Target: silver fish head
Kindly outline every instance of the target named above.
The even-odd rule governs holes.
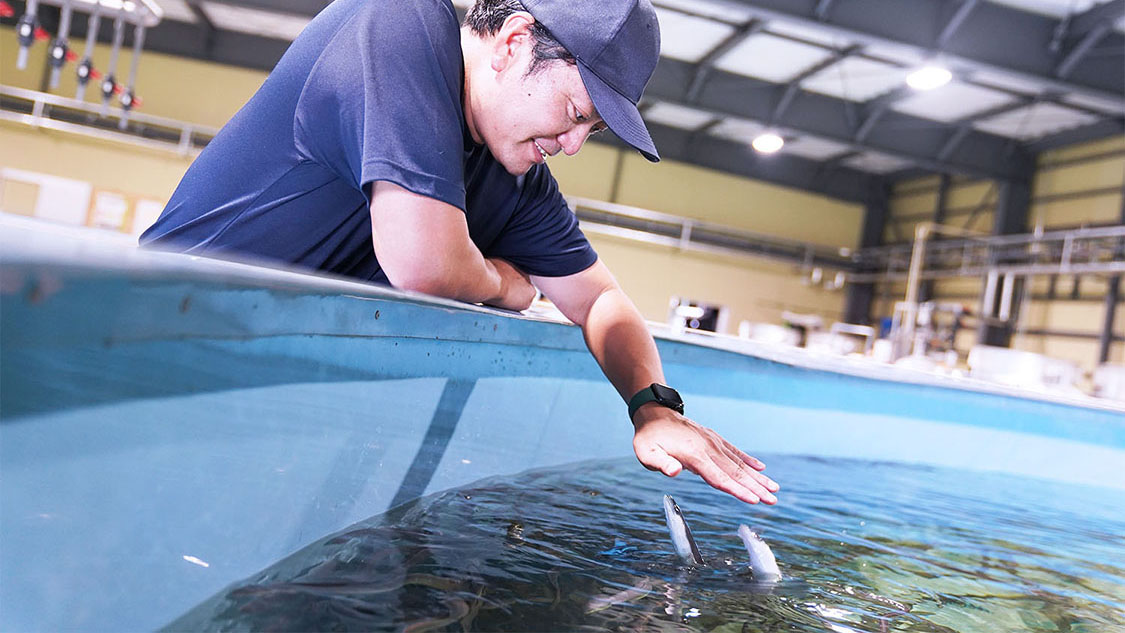
[[[748,552],[750,559],[750,564],[755,580],[766,582],[775,582],[781,579],[781,574],[771,549],[759,536],[746,525],[740,525],[738,533]]]
[[[700,565],[705,564],[700,553],[681,509],[670,495],[664,495],[663,502],[666,521],[672,541],[677,553],[686,563]]]

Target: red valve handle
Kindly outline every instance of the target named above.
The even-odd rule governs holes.
[[[47,31],[41,27],[36,27],[34,34],[34,39],[38,41],[42,41],[49,40],[51,37]]]
[[[15,16],[15,12],[13,8],[6,2],[0,0],[0,18],[10,18]]]

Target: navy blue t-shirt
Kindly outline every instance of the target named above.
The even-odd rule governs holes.
[[[485,257],[502,257],[530,275],[563,276],[586,270],[597,259],[545,165],[537,165],[521,178],[511,177],[483,146],[474,145],[466,130],[462,108],[463,70],[459,24],[450,0],[336,0],[310,22],[251,100],[221,130],[190,167],[157,222],[140,237],[141,244],[187,253],[271,260],[387,284],[373,250],[368,196],[370,182],[386,181],[465,210],[470,237]]]

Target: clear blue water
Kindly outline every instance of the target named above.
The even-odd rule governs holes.
[[[1118,490],[1077,487],[1031,479],[884,463],[777,456],[767,460],[769,473],[784,486],[778,506],[748,506],[713,490],[688,473],[674,480],[642,470],[633,460],[598,461],[486,480],[417,500],[322,539],[243,582],[236,583],[168,625],[169,630],[252,631],[394,630],[399,631],[752,631],[1125,632],[1125,493]],[[686,514],[708,567],[686,568],[673,553],[660,503],[664,492],[674,495]],[[773,586],[753,581],[736,529],[747,522],[771,545],[785,579]]]

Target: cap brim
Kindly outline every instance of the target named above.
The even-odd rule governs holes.
[[[652,162],[659,162],[660,158],[651,137],[635,104],[628,98],[615,90],[602,80],[579,60],[577,64],[583,82],[599,115],[606,124],[618,137],[637,150],[647,159]]]

